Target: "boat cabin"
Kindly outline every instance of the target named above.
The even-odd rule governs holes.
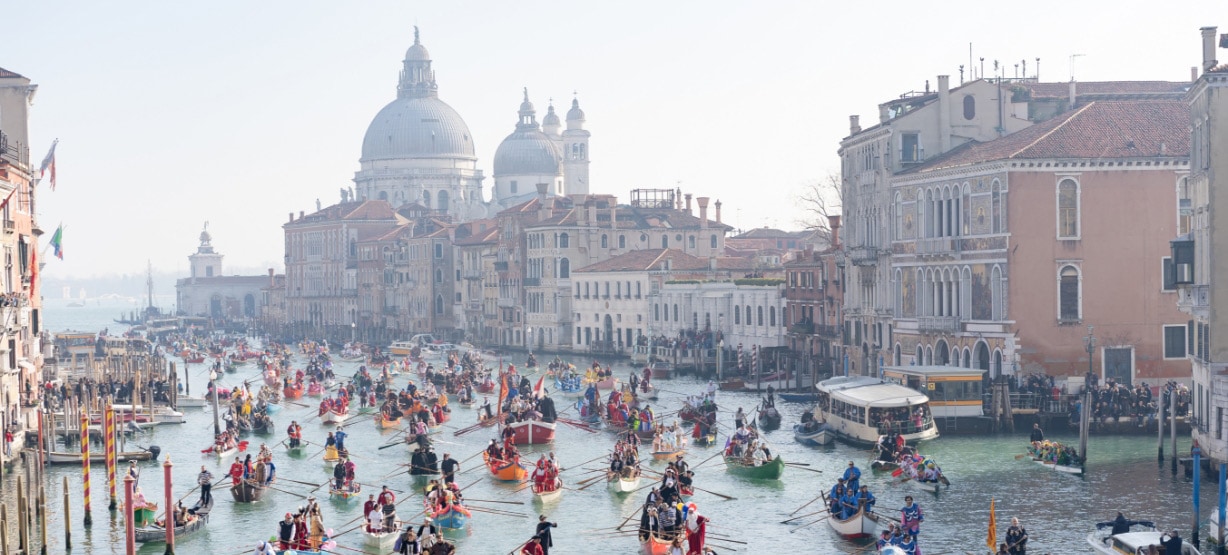
[[[971,369],[947,366],[888,366],[881,369],[884,379],[925,394],[929,399],[929,405],[934,417],[939,419],[957,417],[980,417],[984,415],[983,378],[985,371],[978,369]]]
[[[930,399],[919,391],[891,382],[869,377],[854,376],[832,378],[818,383],[818,408],[839,437],[855,443],[873,445],[881,435],[891,432],[897,432],[903,435],[906,441],[917,441],[938,438],[938,433],[929,405]]]

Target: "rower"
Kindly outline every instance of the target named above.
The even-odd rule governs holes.
[[[873,494],[869,492],[867,485],[861,485],[858,495],[858,503],[865,507],[866,513],[871,513],[876,500]]]
[[[1039,427],[1039,423],[1034,423],[1030,436],[1030,442],[1035,443],[1042,442],[1044,439],[1044,435],[1043,430]]]
[[[385,484],[377,500],[383,514],[383,531],[390,532],[395,530],[395,522],[396,518],[395,509],[395,495]]]
[[[338,426],[334,436],[336,440],[336,447],[338,452],[342,454],[348,453],[344,445],[344,440],[348,434],[344,431],[342,426]]]
[[[346,472],[345,465],[339,461],[333,468],[333,476],[335,480],[335,490],[342,490],[343,488],[346,476]],[[363,512],[366,514],[367,510]]]
[[[859,481],[861,476],[861,472],[855,465],[854,461],[849,461],[848,466],[843,475],[843,477],[849,489],[856,491],[859,489]]]

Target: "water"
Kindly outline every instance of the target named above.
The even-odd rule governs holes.
[[[852,553],[864,546],[839,539],[824,522],[802,527],[816,516],[781,525],[791,512],[829,488],[851,459],[863,469],[863,479],[878,498],[878,511],[899,509],[905,495],[914,495],[926,513],[920,541],[926,553],[984,551],[990,498],[995,499],[1001,539],[1011,517],[1018,517],[1030,533],[1032,553],[1088,553],[1084,537],[1097,521],[1108,520],[1118,512],[1189,532],[1192,485],[1155,463],[1155,437],[1092,437],[1089,448],[1093,456],[1085,478],[1056,473],[1013,456],[1024,452],[1027,436],[945,437],[922,447],[942,465],[953,486],[936,497],[893,482],[890,474],[868,471],[868,451],[841,444],[815,449],[795,444],[788,429],[804,409],[802,405],[781,404],[785,428],[766,435],[787,462],[805,462],[822,474],[790,467],[780,482],[753,482],[729,475],[717,458],[696,470],[697,486],[738,498],[731,502],[700,492],[692,499],[712,521],[709,530],[749,544],[710,543],[743,552]],[[639,544],[629,535],[611,537],[585,531],[611,528],[638,511],[644,492],[617,498],[600,483],[583,491],[566,491],[558,502],[536,507],[528,490],[513,493],[515,486],[491,481],[477,458],[463,464],[462,469],[477,468],[458,479],[469,499],[521,502],[525,505],[473,503],[523,514],[524,518],[475,513],[467,530],[454,535],[461,553],[504,555],[532,535],[539,512],[560,525],[554,532],[555,553],[635,553]],[[250,505],[235,504],[223,485],[215,490],[216,504],[207,529],[177,541],[178,553],[245,553],[276,532],[276,521],[304,501],[287,493],[269,492],[261,503]],[[63,552],[62,479],[67,475],[73,506],[73,553],[122,553],[123,520],[108,512],[104,466],[93,466],[93,528],[82,527],[80,468],[69,465],[49,469],[52,552]],[[188,424],[161,426],[130,442],[142,445],[157,444],[173,462],[176,499],[191,488],[202,464],[220,478],[229,466],[199,453],[212,439],[212,416],[206,409],[187,409]],[[359,480],[370,490],[384,484],[409,493],[411,482],[403,472],[381,481],[409,458],[404,445],[378,450],[395,432],[379,432],[366,416],[347,427],[349,447],[356,457]],[[553,447],[566,470],[562,476],[569,485],[593,475],[575,465],[606,454],[614,435],[604,431],[594,435],[560,423]],[[476,422],[475,412],[455,405],[452,420],[437,447],[462,461],[479,452],[495,433],[485,429],[455,438],[450,431]],[[318,456],[301,460],[289,459],[280,447],[274,449],[279,477],[322,484],[328,477]],[[273,416],[280,431],[294,418],[304,425],[305,438],[321,444],[327,430],[314,416],[316,409],[290,406]],[[333,501],[317,490],[327,526],[340,532],[361,514],[361,500],[347,505]],[[654,409],[676,410],[683,394],[699,391],[703,384],[688,378],[660,382],[663,392]],[[141,485],[148,498],[162,499],[161,465],[143,462]],[[758,402],[753,394],[721,394],[719,404],[726,409],[751,408]],[[194,365],[188,370],[193,392],[199,394],[208,380],[202,367]],[[223,377],[223,385],[234,385],[257,374],[251,365]],[[1203,517],[1210,515],[1216,496],[1214,481],[1203,485]],[[717,452],[714,448],[692,448],[687,457],[693,466]],[[340,545],[362,549],[359,531],[338,537]],[[399,505],[402,516],[420,510],[420,495]],[[261,441],[274,445],[285,437],[282,431],[268,437],[249,436],[255,449]],[[281,480],[277,488],[305,495],[312,488]],[[350,375],[357,365],[339,363],[338,375]],[[48,320],[52,330],[61,311],[48,307]],[[163,553],[164,545],[149,544],[140,553]],[[114,314],[108,311],[92,328],[106,327]],[[1188,453],[1189,439],[1180,440],[1179,448]],[[817,502],[797,514],[819,510]],[[722,413],[722,422],[731,423],[732,415]],[[11,493],[11,476],[4,486]]]

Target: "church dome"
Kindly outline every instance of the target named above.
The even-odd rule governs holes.
[[[507,137],[499,146],[494,156],[493,167],[495,177],[510,175],[559,175],[561,154],[556,145],[548,136],[536,129],[519,129]]]
[[[436,96],[398,98],[387,105],[375,116],[365,135],[362,148],[362,161],[372,160],[404,158],[425,158],[448,157],[475,158],[473,142],[467,125],[455,110]]]
[[[416,41],[406,52],[405,59],[417,61],[430,60],[429,52],[427,50],[423,45]]]
[[[543,127],[550,126],[557,126],[561,125],[560,119],[556,113],[554,108],[551,103],[548,107],[548,111],[542,122]]]
[[[585,120],[585,114],[580,107],[577,99],[573,99],[572,106],[566,116],[569,121],[577,120],[581,121]]]

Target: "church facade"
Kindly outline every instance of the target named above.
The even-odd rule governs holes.
[[[266,275],[246,276],[224,276],[223,271],[223,255],[213,248],[207,225],[200,235],[200,243],[196,252],[189,256],[190,266],[190,277],[177,280],[176,286],[177,312],[182,315],[207,317],[234,321],[258,317],[266,301],[263,289],[268,287],[272,278]]]

